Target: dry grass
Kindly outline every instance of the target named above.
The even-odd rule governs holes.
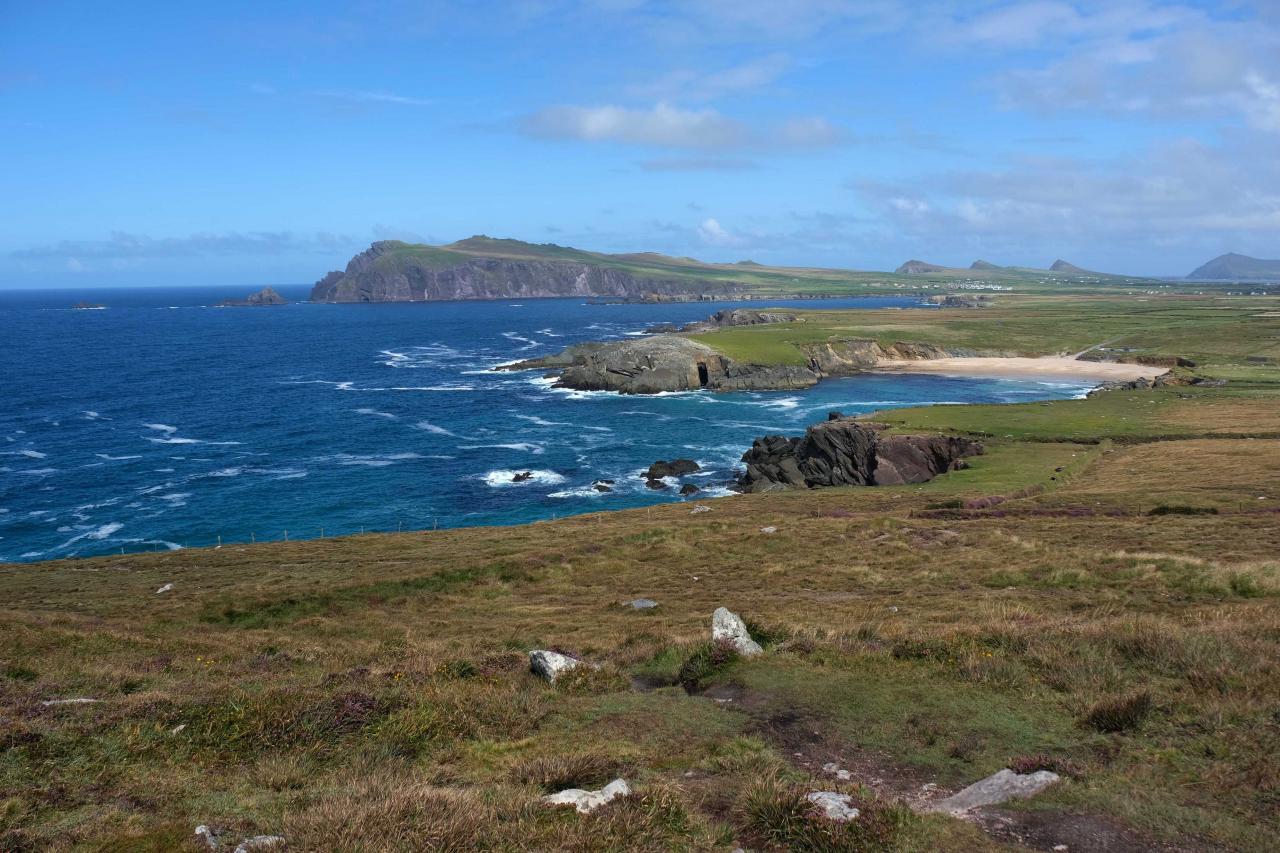
[[[757,839],[821,849],[865,849],[790,808],[807,776],[788,766],[806,730],[847,755],[878,756],[881,775],[956,787],[1026,757],[1072,768],[1073,782],[1036,800],[1038,807],[1106,815],[1160,839],[1259,850],[1280,830],[1280,748],[1274,722],[1280,687],[1280,614],[1276,607],[1280,514],[1241,500],[1240,484],[1273,498],[1280,494],[1277,441],[1181,441],[1116,449],[994,451],[981,466],[923,487],[733,497],[694,517],[681,505],[508,528],[360,537],[0,568],[0,849],[174,849],[201,822],[241,835],[283,832],[294,849],[629,849],[703,849]],[[984,849],[972,828],[940,818],[913,822],[891,809],[872,840],[909,849]],[[759,660],[710,659],[709,614],[723,604],[757,624],[770,650]],[[594,786],[623,773],[636,793],[588,818],[539,806],[536,797],[555,786]],[[550,688],[526,672],[529,648],[558,648],[605,666]],[[1153,707],[1137,727],[1079,726],[1103,702],[1145,693]],[[1017,489],[1016,469],[1049,489],[978,511],[937,505]],[[743,695],[724,703],[667,686],[703,650],[691,688],[732,687]],[[1218,515],[1147,515],[1160,502],[1216,506]],[[646,614],[617,606],[641,594],[662,604]],[[42,706],[44,699],[99,698],[97,705]],[[1077,465],[1060,481],[1046,476],[1064,462]]]

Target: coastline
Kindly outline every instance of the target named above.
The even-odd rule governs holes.
[[[867,372],[896,373],[920,373],[978,377],[1032,378],[1036,377],[1093,380],[1101,382],[1120,382],[1141,379],[1153,379],[1168,372],[1168,367],[1112,362],[1096,362],[1058,356],[1039,357],[952,357],[916,360],[895,360],[883,359]]]

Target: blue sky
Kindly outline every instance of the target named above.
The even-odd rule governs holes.
[[[0,287],[310,282],[377,238],[446,242],[479,233],[607,251],[653,250],[712,259],[889,270],[910,257],[960,266],[975,260],[1044,266],[1060,256],[1092,269],[1178,275],[1225,251],[1280,257],[1280,9],[1275,2],[844,0],[730,0],[473,3],[40,3],[0,2]]]

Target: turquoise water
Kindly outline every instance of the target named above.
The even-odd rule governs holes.
[[[558,350],[575,341],[624,337],[654,323],[694,321],[728,304],[589,305],[574,299],[396,305],[294,305],[278,308],[203,308],[231,294],[224,288],[93,291],[106,310],[68,310],[83,294],[0,292],[3,368],[0,383],[0,560],[19,561],[265,539],[300,538],[377,530],[519,523],[569,514],[680,500],[674,489],[655,493],[637,474],[658,458],[691,457],[702,463],[700,501],[722,494],[751,439],[769,433],[798,433],[834,408],[850,413],[910,405],[1033,400],[1077,396],[1084,383],[875,374],[824,382],[804,392],[714,394],[702,392],[644,397],[550,389],[539,373],[492,373],[497,364]],[[928,311],[905,299],[823,300],[822,308],[895,306]],[[615,479],[615,491],[603,494],[590,487],[594,479]],[[279,288],[288,298],[305,298],[306,288]],[[514,484],[511,476],[526,470],[534,477]]]

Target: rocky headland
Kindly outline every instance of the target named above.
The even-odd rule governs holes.
[[[542,253],[525,256],[502,254],[502,250],[518,251],[488,238],[471,238],[453,246],[437,247],[382,240],[351,259],[344,271],[332,271],[315,284],[310,297],[312,302],[412,302],[449,300],[558,297],[611,297],[623,300],[660,300],[673,297],[732,296],[743,289],[732,281],[643,274],[621,264],[610,264],[606,258],[556,247],[538,247],[519,244],[525,251]]]
[[[501,370],[546,370],[556,377],[555,387],[583,390],[605,390],[633,394],[647,394],[705,389],[716,391],[798,390],[813,386],[824,377],[849,375],[877,368],[884,363],[980,355],[976,350],[946,349],[926,344],[900,343],[883,345],[871,340],[834,340],[796,345],[807,358],[804,364],[755,364],[737,361],[706,345],[678,335],[664,334],[641,339],[577,344],[557,354],[501,366]]]
[[[796,322],[804,322],[800,315],[785,312],[749,309],[724,309],[713,314],[705,320],[696,321],[680,326],[668,323],[652,326],[644,331],[651,334],[707,332],[729,327]]]
[[[757,439],[742,458],[747,470],[738,479],[735,489],[745,492],[763,492],[783,489],[840,486],[868,486],[895,485],[926,482],[941,474],[965,466],[964,457],[983,454],[984,448],[980,442],[956,436],[885,434],[879,425],[858,421],[833,412],[830,420],[807,428],[803,437],[769,436]]]

